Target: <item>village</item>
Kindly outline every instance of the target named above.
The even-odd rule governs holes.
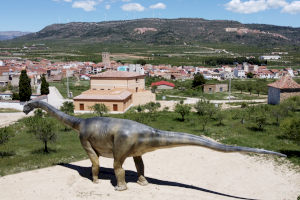
[[[223,65],[213,68],[214,67],[194,66],[174,66],[162,64],[158,65],[144,64],[146,65],[123,63],[110,60],[110,54],[106,52],[107,53],[102,53],[102,62],[98,63],[88,62],[58,62],[52,63],[46,59],[42,59],[38,62],[28,60],[24,61],[18,61],[13,59],[9,60],[0,60],[0,86],[10,85],[17,86],[19,81],[19,77],[21,70],[26,69],[28,75],[31,79],[31,86],[37,86],[40,82],[40,75],[45,74],[48,82],[56,82],[65,77],[74,77],[88,80],[90,76],[106,71],[121,71],[134,72],[153,77],[162,77],[171,80],[180,80],[193,79],[194,74],[203,74],[204,78],[208,80],[216,79],[218,81],[237,78],[248,78],[249,74],[247,73],[251,73],[251,78],[264,78],[268,79],[273,78],[278,79],[284,76],[288,76],[292,77],[297,76],[300,70],[294,70],[291,68],[285,68],[281,70],[275,69],[269,69],[265,66],[252,65],[248,63],[237,63],[233,66]],[[266,56],[262,59],[281,59],[276,56]]]

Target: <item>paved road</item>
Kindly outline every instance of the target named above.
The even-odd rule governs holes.
[[[56,89],[55,87],[49,87],[49,91],[50,93],[48,95],[48,103],[54,107],[58,109],[59,109],[61,105],[62,107],[63,102],[68,101],[72,101],[74,100],[63,99],[62,97]]]
[[[167,96],[173,97],[177,97],[186,98],[186,101],[185,99],[184,103],[189,104],[194,104],[198,101],[202,99],[200,98],[196,98],[186,97],[166,95]],[[252,100],[230,100],[231,103],[236,102],[265,102],[268,100],[266,99],[254,99]],[[220,104],[225,103],[229,103],[229,100],[210,100],[211,103],[216,103]]]

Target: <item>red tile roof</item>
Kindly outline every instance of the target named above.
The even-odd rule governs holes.
[[[92,78],[95,77],[107,77],[111,78],[120,77],[136,77],[141,76],[141,74],[132,72],[115,71],[114,71],[109,71],[95,75],[91,76]]]
[[[132,93],[128,91],[124,90],[124,91],[118,94],[102,94],[99,92],[100,94],[82,94],[73,98],[73,99],[78,100],[86,100],[84,99],[91,100],[124,100],[128,98],[128,97],[132,95]]]
[[[164,81],[160,81],[158,82],[153,83],[152,82],[151,87],[155,85],[160,86],[161,85],[165,85],[173,87],[174,87],[176,86],[172,83]]]
[[[294,81],[294,80],[287,76],[285,76],[283,77],[277,81],[273,83],[267,85],[270,87],[272,87],[282,89],[291,89],[300,88],[300,85]]]

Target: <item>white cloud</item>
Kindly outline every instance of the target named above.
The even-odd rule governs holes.
[[[300,13],[300,1],[293,1],[291,4],[287,5],[286,4],[281,12],[284,13],[296,14]]]
[[[105,5],[105,9],[109,10],[111,7],[110,5]]]
[[[90,11],[97,10],[93,7],[95,6],[100,2],[90,1],[92,0],[87,0],[85,1],[79,1],[73,2],[75,3],[71,6],[74,8],[81,8],[88,12]]]
[[[269,8],[276,9],[280,7],[283,7],[287,5],[288,3],[284,0],[267,0],[267,2],[266,2]]]
[[[242,2],[239,0],[231,0],[229,3],[225,4],[225,9],[231,11],[235,12],[236,13],[242,13],[247,14],[256,12],[263,11],[267,9],[268,9],[268,7],[265,1],[266,0],[257,0],[259,1],[251,0],[246,2]]]
[[[150,8],[153,9],[165,9],[166,7],[167,6],[162,3],[159,3],[155,5],[151,5]]]
[[[126,4],[121,7],[123,11],[144,11],[145,9],[146,8],[137,3],[129,3],[131,4]]]
[[[229,3],[225,4],[225,9],[233,12],[246,14],[258,12],[267,10],[268,9],[276,9],[280,7],[283,7],[289,4],[284,0],[252,0],[243,2],[240,0],[231,0]]]

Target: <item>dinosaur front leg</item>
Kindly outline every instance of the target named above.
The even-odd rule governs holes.
[[[127,189],[127,185],[125,181],[125,171],[122,167],[122,165],[124,161],[125,160],[120,161],[115,159],[114,162],[114,169],[117,180],[117,186],[115,188],[116,191],[122,191]]]
[[[137,183],[143,186],[149,185],[148,184],[148,182],[144,176],[144,164],[141,156],[136,156],[138,157],[133,157],[135,164],[138,174],[138,179]]]

